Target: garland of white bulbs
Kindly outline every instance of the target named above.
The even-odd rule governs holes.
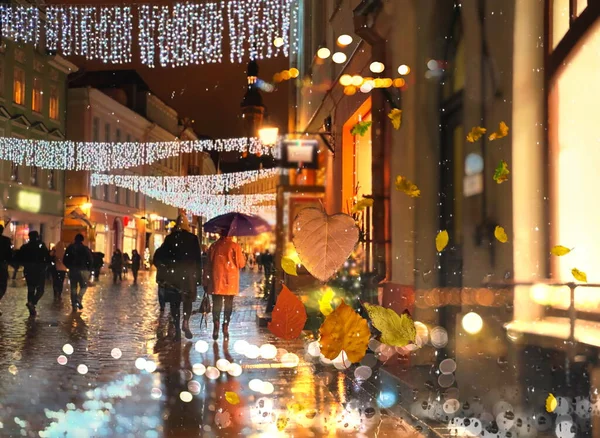
[[[224,23],[229,24],[230,62],[242,62],[246,59],[262,59],[297,52],[298,33],[291,21],[296,22],[298,17],[298,0],[224,0],[207,3],[178,3],[171,5],[137,5],[138,40],[141,61],[145,66],[154,67],[157,54],[160,65],[173,67],[186,65],[222,62],[223,56]],[[133,29],[134,25],[133,6],[72,6],[48,5],[44,7],[45,15],[43,19],[39,8],[34,6],[0,5],[0,28],[2,35],[18,42],[38,45],[45,40],[46,49],[69,56],[73,54],[116,64],[132,62]]]
[[[280,169],[274,168],[213,175],[183,176],[153,176],[131,175],[91,174],[91,186],[112,185],[130,190],[147,194],[152,193],[171,194],[171,196],[181,194],[190,194],[194,196],[216,195],[262,179],[266,179],[278,175]]]
[[[93,142],[55,141],[0,137],[0,159],[11,161],[18,165],[33,166],[45,169],[105,172],[117,169],[125,169],[154,163],[162,159],[178,156],[183,153],[204,152],[236,152],[263,155],[278,154],[277,149],[265,146],[258,138],[239,138],[208,140],[151,142],[142,143],[136,142],[111,143]]]

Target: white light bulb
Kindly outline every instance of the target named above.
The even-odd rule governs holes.
[[[347,61],[347,56],[342,52],[337,52],[333,54],[332,58],[333,62],[338,63],[336,64],[341,64]]]
[[[321,59],[326,59],[331,55],[331,51],[327,48],[323,47],[324,48],[320,48],[317,52],[317,56]]]
[[[385,67],[383,63],[379,62],[375,61],[377,62],[372,62],[370,65],[370,70],[374,73],[382,73],[385,69]]]
[[[352,43],[353,42],[353,38],[349,35],[345,34],[338,36],[337,42],[339,46],[344,47]]]
[[[403,64],[404,65],[400,65],[398,69],[398,73],[401,75],[406,75],[410,72],[410,68],[408,66]]]

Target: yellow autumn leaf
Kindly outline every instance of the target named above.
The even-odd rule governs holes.
[[[321,352],[327,359],[333,360],[338,357],[343,350],[352,364],[358,362],[365,356],[370,338],[370,332],[367,321],[363,318],[342,300],[341,304],[330,314],[327,317],[319,329]]]
[[[238,395],[234,392],[227,391],[225,394],[225,398],[229,404],[230,403],[232,405],[236,405],[240,403],[240,399]]]
[[[289,402],[287,405],[287,410],[293,414],[297,414],[304,410],[305,409],[303,405],[301,403],[297,402]]]
[[[409,180],[404,177],[400,175],[396,177],[395,185],[397,191],[403,192],[409,196],[415,198],[420,197],[421,192],[416,185]]]
[[[504,243],[508,242],[508,237],[506,233],[504,228],[500,226],[496,226],[495,230],[494,231],[494,235],[495,237],[499,242]]]
[[[282,431],[287,427],[288,423],[288,418],[285,414],[281,414],[277,419],[276,426],[277,424],[277,429],[280,431]]]
[[[448,245],[449,241],[449,235],[447,231],[445,230],[441,230],[437,235],[435,241],[437,251],[439,252],[443,251],[446,246]]]
[[[320,310],[323,315],[327,316],[333,312],[333,309],[331,305],[331,301],[333,300],[335,293],[332,289],[328,287],[325,291],[322,297],[318,300]]]
[[[352,209],[352,213],[356,213],[363,210],[368,207],[372,207],[374,204],[374,200],[370,198],[363,198],[356,203]]]
[[[508,180],[508,176],[510,172],[508,168],[508,164],[503,160],[501,160],[499,164],[495,170],[493,177],[493,180],[497,182],[497,184],[500,184]]]
[[[552,393],[549,393],[549,394],[546,400],[546,411],[550,413],[554,412],[558,404],[557,400]]]
[[[481,127],[479,126],[475,126],[477,127],[473,127],[466,137],[467,141],[473,143],[480,139],[486,132],[486,128]]]
[[[393,309],[385,308],[381,306],[365,303],[364,306],[368,313],[374,327],[382,333],[381,342],[387,345],[397,347],[403,347],[409,344],[415,342],[416,336],[416,328],[414,322],[410,316],[405,313],[398,315]]]
[[[573,268],[571,272],[572,272],[573,277],[578,281],[587,283],[587,276],[585,272],[581,271],[576,268]]]
[[[507,126],[505,122],[501,121],[499,124],[499,127],[497,131],[492,133],[489,137],[489,140],[492,141],[499,139],[500,139],[507,136],[509,131],[509,127]]]
[[[394,128],[394,129],[398,130],[401,126],[402,118],[402,110],[395,108],[393,109],[392,109],[388,115],[388,117],[391,121]]]
[[[565,247],[560,245],[556,245],[551,249],[550,253],[555,256],[563,256],[571,252],[571,249]]]
[[[297,264],[292,258],[285,256],[283,258],[282,256],[281,266],[285,273],[289,274],[287,275],[297,276]]]

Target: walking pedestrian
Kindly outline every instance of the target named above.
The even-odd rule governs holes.
[[[20,248],[18,255],[20,264],[24,267],[24,273],[28,290],[27,303],[26,305],[31,316],[37,315],[36,306],[44,292],[46,271],[50,262],[50,253],[45,245],[41,240],[38,231],[30,231],[28,235],[30,240]]]
[[[190,232],[189,223],[185,215],[180,215],[176,221],[176,225],[172,232],[165,239],[164,244],[167,263],[166,283],[178,290],[183,302],[183,322],[181,327],[187,339],[191,339],[193,335],[190,329],[189,320],[191,316],[193,303],[196,299],[197,293],[197,275],[200,270],[201,256],[200,247],[198,239],[195,235]],[[176,333],[179,333],[179,327],[177,323]]]
[[[227,237],[224,229],[220,237],[209,249],[210,277],[208,280],[210,282],[209,289],[212,294],[213,300],[213,340],[217,340],[219,335],[220,316],[222,310],[224,311],[223,328],[223,334],[224,340],[229,340],[229,332],[228,330],[233,310],[233,298],[239,294],[239,285],[240,271],[245,265],[245,259],[240,245],[233,241],[233,237]]]
[[[113,284],[117,284],[117,277],[121,282],[123,278],[123,262],[124,264],[123,256],[120,250],[116,249],[112,256],[111,261],[110,268],[113,273]]]
[[[156,278],[156,282],[158,286],[158,297],[160,309],[160,313],[164,312],[165,306],[165,290],[166,268],[167,270],[165,255],[165,250],[163,245],[155,250],[153,258],[153,265],[157,268]]]
[[[77,234],[72,244],[67,247],[63,260],[64,265],[69,269],[70,289],[72,309],[75,313],[79,309],[83,309],[82,301],[88,286],[88,281],[90,277],[93,263],[93,258],[91,250],[84,244],[84,236],[81,234]],[[76,291],[79,286],[79,293]]]
[[[8,267],[11,262],[13,253],[12,254],[11,242],[10,238],[2,235],[4,230],[4,226],[0,224],[0,300],[2,299],[6,292],[8,285],[9,274],[8,271]],[[0,311],[0,315],[2,314]]]
[[[63,260],[66,250],[66,246],[64,242],[60,241],[55,245],[50,252],[51,260],[51,270],[53,282],[54,299],[60,299],[62,295],[65,276],[66,278],[67,268],[64,264]]]
[[[131,262],[131,259],[128,253],[124,251],[123,256],[123,274],[125,278],[127,278],[128,270],[130,266]]]
[[[136,249],[132,250],[131,267],[133,275],[134,283],[132,284],[136,285],[137,283],[138,273],[140,269],[141,265],[141,257],[138,252]]]
[[[19,268],[18,255],[18,250],[15,248],[13,248],[12,253],[12,261],[10,264],[13,269],[13,271],[12,280],[15,281],[18,273]]]

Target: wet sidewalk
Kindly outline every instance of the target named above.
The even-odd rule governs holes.
[[[138,286],[131,286],[131,279],[113,287],[104,275],[99,283],[89,289],[79,313],[71,313],[67,286],[61,301],[54,302],[50,284],[38,307],[38,317],[30,319],[25,305],[26,291],[22,280],[9,290],[0,305],[3,314],[0,318],[0,436],[83,437],[117,437],[274,436],[419,436],[418,429],[430,436],[423,424],[408,425],[402,418],[412,421],[407,413],[390,401],[396,391],[380,392],[378,383],[377,360],[372,354],[359,374],[355,368],[346,371],[341,363],[321,363],[310,338],[284,343],[256,324],[256,309],[265,302],[255,297],[255,283],[262,279],[258,274],[242,273],[242,295],[235,300],[230,342],[212,342],[212,322],[200,325],[202,315],[194,315],[192,321],[193,340],[173,342],[167,312],[160,316],[155,285],[152,274],[144,273]],[[367,368],[375,370],[369,378]]]

